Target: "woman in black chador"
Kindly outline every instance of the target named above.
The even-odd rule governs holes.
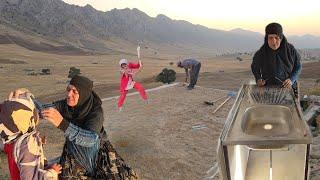
[[[297,84],[297,80],[301,70],[300,56],[294,46],[287,42],[287,40],[283,33],[281,25],[277,23],[271,23],[266,26],[265,31],[265,36],[264,43],[260,49],[255,53],[251,67],[252,71],[254,75],[258,86],[270,86],[268,85],[278,86],[286,88],[293,88],[296,98],[298,95]]]
[[[65,138],[65,142],[60,161],[62,168],[62,173],[59,175],[59,179],[101,179],[124,180],[130,180],[137,179],[135,172],[130,168],[116,152],[107,138],[103,125],[104,120],[101,100],[96,93],[92,90],[93,86],[93,82],[87,78],[82,76],[74,76],[67,87],[66,92],[66,98],[53,104],[57,107],[43,110],[42,112],[42,116],[64,132]]]

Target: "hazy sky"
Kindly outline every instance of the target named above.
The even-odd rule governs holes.
[[[102,11],[108,11],[114,8],[120,9],[127,8],[137,8],[152,17],[154,17],[159,14],[163,14],[173,19],[189,21],[194,24],[200,24],[212,28],[226,30],[230,30],[236,28],[241,28],[263,33],[266,25],[271,22],[279,22],[283,26],[285,35],[300,35],[307,34],[320,35],[320,0],[235,0],[62,0],[68,3],[82,6],[89,4],[95,8]]]

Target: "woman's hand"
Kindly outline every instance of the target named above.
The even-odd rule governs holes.
[[[41,113],[44,119],[46,119],[53,124],[53,125],[57,127],[59,126],[63,119],[62,115],[54,108],[50,108],[43,110]]]
[[[283,83],[282,86],[285,88],[291,88],[292,84],[292,81],[290,79],[286,79]]]
[[[56,171],[57,174],[60,174],[62,169],[61,165],[59,164],[55,164],[57,163],[51,165],[50,164],[49,169],[55,170],[53,171]]]

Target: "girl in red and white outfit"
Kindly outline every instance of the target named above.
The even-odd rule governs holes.
[[[118,107],[120,112],[122,109],[123,104],[125,100],[127,92],[131,89],[134,88],[139,92],[143,100],[147,101],[148,98],[146,93],[143,87],[140,83],[136,82],[133,80],[133,76],[142,68],[142,63],[140,59],[138,64],[130,63],[125,59],[122,59],[119,61],[121,78],[120,87],[120,92],[121,94],[118,100]]]

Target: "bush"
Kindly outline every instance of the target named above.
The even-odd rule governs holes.
[[[28,73],[27,74],[27,75],[32,76],[36,76],[40,73],[36,72],[30,72]]]
[[[175,81],[176,79],[176,72],[174,70],[170,69],[164,68],[160,74],[158,74],[157,78],[156,76],[156,81],[159,82],[166,83],[170,84],[170,83]]]
[[[237,60],[242,61],[244,60],[240,57],[236,57]]]
[[[69,71],[68,78],[72,78],[76,75],[80,75],[81,74],[80,69],[74,67],[70,67]]]
[[[308,90],[308,94],[313,95],[320,96],[320,87],[313,87],[315,88],[311,88]]]
[[[29,68],[23,70],[27,72],[32,72],[36,70],[32,69],[27,69]]]
[[[50,75],[51,73],[50,69],[42,69],[40,75]]]

